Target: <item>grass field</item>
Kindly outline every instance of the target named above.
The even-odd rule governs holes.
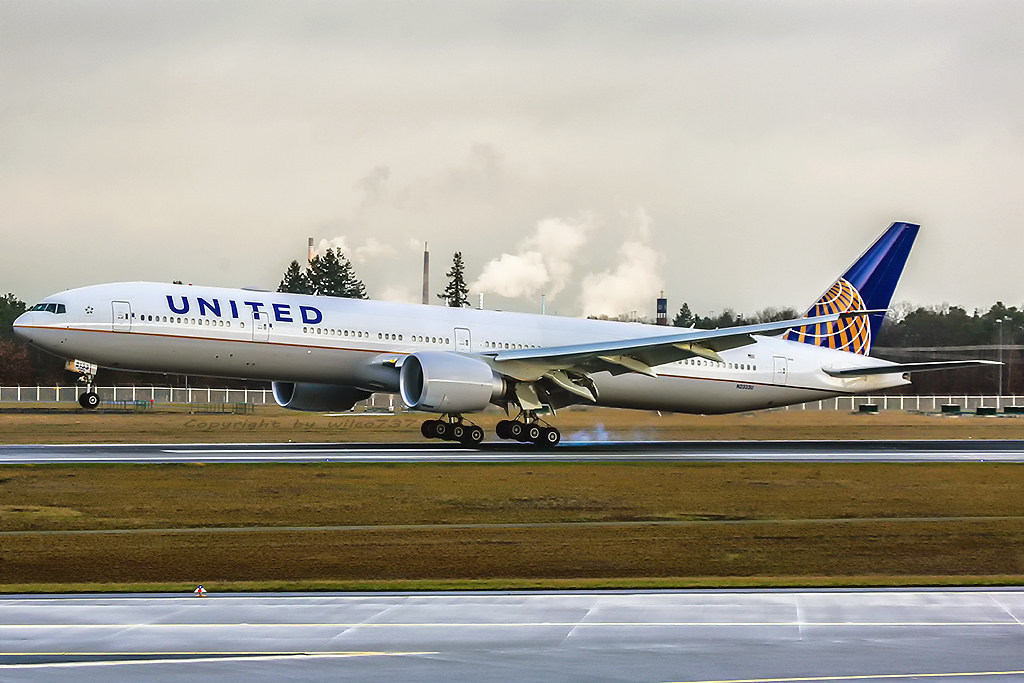
[[[104,588],[179,587],[201,582],[213,589],[735,585],[810,585],[1022,582],[1024,571],[1024,467],[1002,464],[701,464],[387,464],[47,466],[0,467],[0,584],[9,591],[75,586],[85,591]]]
[[[8,412],[15,404],[0,406],[0,443],[111,443],[290,442],[420,441],[419,425],[426,416],[417,413],[328,415],[290,411],[273,406],[259,406],[251,415],[191,414],[184,407],[137,414],[121,414],[70,409],[55,413],[29,409],[24,412]],[[667,440],[866,439],[951,439],[962,438],[1024,439],[1024,417],[939,416],[891,411],[875,415],[857,415],[844,412],[804,410],[774,411],[718,416],[682,415],[608,409],[564,410],[550,421],[560,428],[566,440]],[[497,412],[489,412],[473,418],[492,434],[494,423],[504,415]]]

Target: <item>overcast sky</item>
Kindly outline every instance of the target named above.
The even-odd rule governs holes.
[[[148,280],[275,288],[289,260],[305,258],[307,237],[344,247],[374,299],[419,300],[422,241],[430,242],[435,293],[456,249],[463,251],[469,277],[489,308],[538,310],[545,292],[549,311],[569,315],[634,311],[653,317],[653,298],[664,288],[673,314],[684,300],[699,312],[809,305],[892,220],[918,221],[924,226],[895,299],[920,304],[956,303],[972,309],[1000,300],[1020,306],[1024,224],[1024,2],[781,1],[463,2],[215,2],[0,0],[0,288],[32,303],[59,289],[107,281]]]

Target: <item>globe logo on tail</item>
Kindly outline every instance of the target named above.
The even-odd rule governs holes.
[[[864,355],[869,355],[871,344],[871,331],[867,314],[833,322],[794,328],[786,332],[785,339]],[[844,278],[840,278],[811,308],[807,313],[808,317],[866,309],[865,304],[858,290]]]

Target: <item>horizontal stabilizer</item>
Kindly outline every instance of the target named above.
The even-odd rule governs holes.
[[[822,368],[829,375],[838,378],[887,374],[943,370],[988,365],[1003,365],[999,362],[987,360],[961,360],[957,361],[945,361],[893,364],[854,368],[836,369]]]

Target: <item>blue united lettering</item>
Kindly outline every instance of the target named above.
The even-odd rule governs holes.
[[[269,307],[275,321],[288,323],[295,322],[295,313],[291,304],[281,303],[269,303],[254,301],[243,301],[240,305],[250,307],[254,319],[266,319],[270,312],[264,310]],[[220,299],[213,298],[195,297],[195,309],[200,316],[225,317],[229,312],[232,319],[239,319],[239,304],[234,300],[226,300],[226,310]],[[169,310],[175,314],[186,315],[193,307],[189,297],[166,295],[165,297]],[[321,310],[312,306],[300,305],[298,314],[304,324],[317,324],[323,322],[323,314]]]
[[[197,298],[199,316],[205,315],[208,309],[214,316],[219,317],[221,316],[220,307],[220,302],[215,299],[211,302],[203,298]]]

